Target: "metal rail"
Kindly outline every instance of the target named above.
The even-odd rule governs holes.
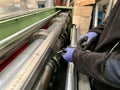
[[[67,75],[66,80],[66,85],[65,90],[91,90],[89,80],[87,76],[83,74],[76,71],[73,63],[69,62],[68,65]],[[77,45],[77,36],[78,38],[77,34],[79,33],[79,30],[78,32],[75,26],[76,25],[73,25],[72,34],[71,45],[72,47],[76,47]]]
[[[66,85],[65,90],[76,90],[76,88],[77,88],[75,84],[76,84],[76,80],[75,79],[76,75],[74,67],[74,64],[70,62],[68,64],[67,72],[66,81]],[[77,45],[77,32],[74,26],[71,32],[72,32],[71,46],[73,47],[76,47]]]
[[[95,18],[94,22],[94,26],[95,28],[98,24],[98,18],[99,6],[99,2],[97,2],[95,6],[95,16],[94,20]]]
[[[4,90],[18,90],[23,89],[21,90],[25,89],[30,90],[32,85],[33,85],[34,80],[32,79],[30,79],[34,77],[34,79],[35,79],[43,67],[47,59],[47,57],[48,57],[52,47],[53,47],[54,44],[60,34],[62,30],[63,25],[64,25],[67,20],[68,14],[65,15],[64,13],[64,16],[60,17],[63,18],[58,22],[53,23],[49,28],[48,30],[52,31],[49,35],[44,41],[38,48],[30,57],[28,60],[23,66],[20,70],[15,76],[8,84],[5,88]]]

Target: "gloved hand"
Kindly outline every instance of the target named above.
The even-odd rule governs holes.
[[[90,48],[90,47],[96,39],[98,35],[97,33],[93,32],[89,32],[81,36],[80,37],[78,41],[78,47],[80,47],[81,46],[83,50],[86,50]]]
[[[72,48],[69,47],[65,49],[66,51],[66,53],[61,56],[67,61],[70,62],[72,62],[72,56],[75,49],[75,48],[70,47]]]

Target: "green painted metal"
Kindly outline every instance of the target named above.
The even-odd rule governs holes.
[[[57,6],[54,8],[61,10],[72,10],[73,8],[74,7],[64,6]]]
[[[55,8],[51,8],[49,9],[41,10],[34,12],[24,15],[19,16],[12,18],[11,18],[4,20],[0,20],[0,41],[13,34],[29,26],[42,19],[56,12],[56,9]]]
[[[54,8],[58,9],[62,9],[71,10],[73,9],[73,7],[65,6],[57,6]]]

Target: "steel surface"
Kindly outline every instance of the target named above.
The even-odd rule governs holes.
[[[42,68],[45,63],[50,51],[51,51],[51,49],[54,45],[55,42],[60,34],[62,30],[62,27],[65,23],[67,19],[68,15],[67,15],[63,17],[62,16],[62,20],[53,24],[48,30],[52,31],[49,35],[35,52],[31,55],[29,60],[26,62],[20,70],[15,76],[9,83],[6,87],[5,90],[9,90],[14,89],[14,90],[27,89],[31,87],[30,85],[32,85],[33,80],[33,78],[31,82],[31,79],[35,73],[36,76],[39,72],[38,71],[38,67],[40,66],[39,70],[42,69]]]
[[[24,66],[24,64],[30,57],[40,45],[43,41],[43,39],[39,39],[35,41],[25,50],[10,64],[1,72],[0,77],[0,89],[3,89],[9,82],[20,69],[22,66],[23,64]]]

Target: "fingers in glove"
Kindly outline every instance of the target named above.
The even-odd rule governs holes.
[[[81,44],[82,50],[87,50],[88,48],[87,42],[85,42]]]
[[[87,41],[88,37],[86,36],[85,36],[84,37],[80,39],[78,43],[80,44],[80,45],[86,41]]]
[[[96,39],[97,38],[92,38],[91,41],[90,39],[88,43],[87,41],[87,49],[91,49],[91,47],[93,47],[95,43],[94,43]]]

